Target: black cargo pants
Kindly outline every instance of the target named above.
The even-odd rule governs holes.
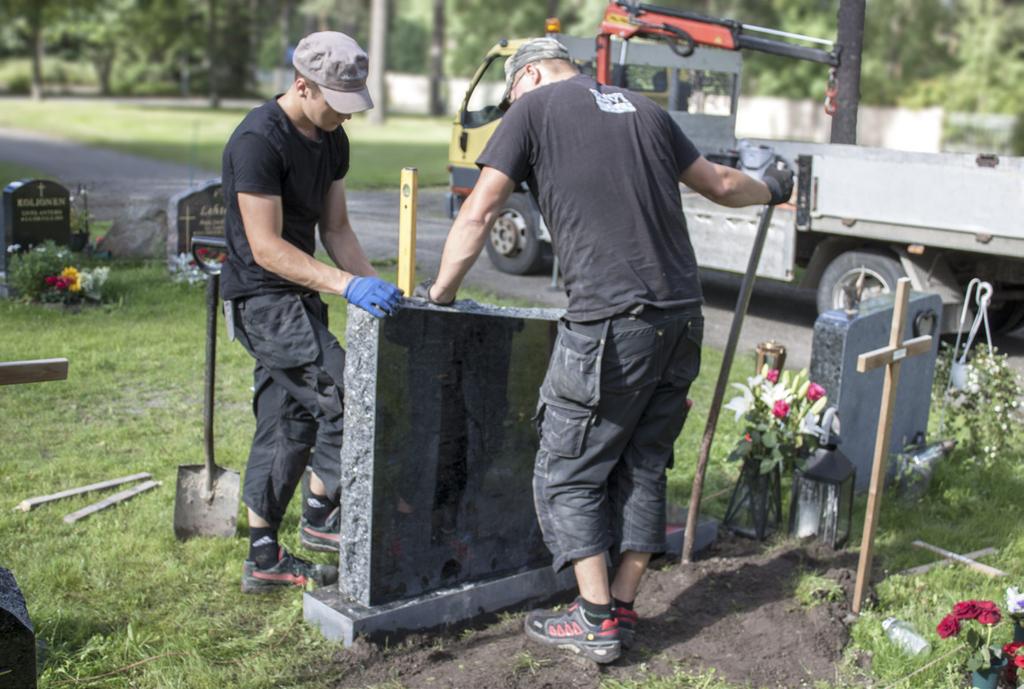
[[[240,342],[255,359],[253,408],[256,419],[256,429],[244,477],[243,502],[276,529],[279,525],[307,464],[324,483],[330,496],[337,496],[339,491],[340,457],[343,429],[343,381],[345,353],[327,326],[327,307],[317,294],[291,292],[256,296],[236,301],[236,333]]]
[[[557,570],[577,560],[608,551],[662,552],[665,548],[666,471],[673,463],[673,445],[683,426],[687,410],[687,391],[699,372],[703,324],[699,306],[669,311],[647,308],[636,314],[624,314],[602,321],[583,323],[560,322],[558,335],[541,390],[538,417],[540,444],[534,471],[534,497],[538,520]]]

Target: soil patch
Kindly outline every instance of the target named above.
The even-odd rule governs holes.
[[[853,587],[857,554],[833,551],[814,545],[787,543],[766,551],[760,544],[725,536],[705,558],[685,568],[666,562],[646,574],[636,605],[642,619],[633,648],[610,666],[599,666],[567,653],[528,641],[522,631],[523,614],[507,614],[487,627],[453,633],[410,637],[397,646],[387,648],[362,640],[318,669],[316,675],[338,689],[379,685],[408,689],[447,687],[458,689],[488,689],[596,687],[605,677],[623,681],[673,675],[679,667],[690,673],[714,668],[719,676],[732,683],[754,687],[812,687],[816,681],[836,680],[836,667],[849,637],[845,622]],[[803,573],[815,573],[840,583],[845,598],[805,608],[794,598],[794,590]]]

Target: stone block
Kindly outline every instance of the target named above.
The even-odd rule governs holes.
[[[888,345],[893,314],[894,295],[889,294],[863,302],[858,312],[850,314],[840,311],[829,311],[819,315],[814,327],[810,373],[812,379],[825,387],[831,404],[837,406],[841,425],[841,450],[857,469],[856,489],[861,492],[866,489],[870,480],[884,376],[884,367],[865,373],[857,373],[857,360],[860,355]],[[926,436],[931,400],[931,390],[938,347],[938,326],[941,322],[942,304],[939,295],[913,292],[910,297],[905,325],[904,339],[925,335],[933,335],[932,348],[928,353],[906,359],[902,362],[894,409],[890,452],[897,452],[908,444]]]
[[[12,573],[8,570],[0,568],[0,689],[32,689],[37,686],[36,641],[33,627],[29,617],[24,597]]]
[[[166,247],[167,229],[166,198],[143,196],[130,196],[124,203],[114,218],[110,229],[103,239],[100,249],[118,258],[155,258],[163,255]]]

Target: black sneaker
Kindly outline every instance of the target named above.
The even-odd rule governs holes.
[[[525,621],[525,631],[528,637],[538,642],[574,651],[598,663],[611,663],[620,656],[621,646],[618,624],[614,618],[607,619],[598,625],[590,624],[585,618],[578,598],[563,613],[547,610],[536,610],[529,613]]]
[[[340,552],[340,507],[336,507],[328,516],[323,525],[313,525],[303,516],[300,520],[300,544],[307,549],[323,552]]]
[[[621,644],[623,648],[630,648],[633,644],[635,637],[635,629],[638,622],[638,614],[633,610],[613,607],[612,612],[613,618],[617,621],[619,630]]]
[[[255,562],[248,560],[244,562],[241,583],[241,590],[246,593],[266,592],[282,586],[290,586],[305,587],[309,581],[319,586],[325,586],[338,582],[338,568],[333,566],[316,564],[294,556],[281,547],[278,562],[268,568],[259,568]]]

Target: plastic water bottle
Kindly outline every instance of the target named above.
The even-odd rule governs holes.
[[[903,651],[908,655],[915,656],[928,653],[931,649],[929,642],[918,634],[910,623],[890,617],[882,621],[882,626],[888,638],[892,641]]]

